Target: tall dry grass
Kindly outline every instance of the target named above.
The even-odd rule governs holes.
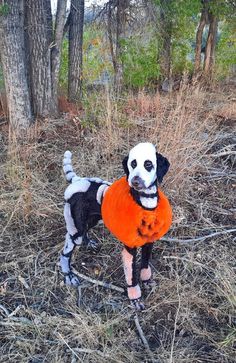
[[[36,123],[25,140],[20,145],[13,134],[8,134],[7,129],[2,129],[0,178],[1,192],[1,240],[0,329],[1,349],[0,362],[100,362],[213,362],[232,363],[235,356],[235,273],[234,269],[235,241],[232,234],[224,234],[194,243],[184,244],[172,242],[176,239],[192,239],[232,228],[234,215],[232,184],[234,174],[232,154],[233,137],[232,126],[218,110],[232,110],[234,103],[226,92],[217,91],[210,93],[200,88],[183,85],[179,92],[169,95],[149,94],[127,95],[119,100],[115,99],[109,89],[96,95],[91,95],[82,111],[74,117],[64,118]],[[115,291],[101,288],[85,280],[78,291],[64,286],[57,264],[60,251],[64,243],[63,194],[66,185],[61,166],[62,157],[65,150],[70,148],[74,153],[74,165],[78,175],[97,176],[112,181],[122,175],[121,161],[132,146],[141,141],[150,141],[156,144],[159,151],[169,158],[171,166],[163,187],[172,202],[174,213],[174,222],[167,241],[156,242],[152,263],[157,287],[145,295],[146,311],[139,315],[139,322],[150,350],[145,349],[126,297]],[[91,232],[101,243],[101,251],[96,256],[85,250],[77,251],[74,262],[77,270],[88,276],[98,280],[109,281],[118,286],[125,286],[120,256],[120,244],[100,225]],[[213,156],[222,153],[222,147],[231,152],[222,156]]]

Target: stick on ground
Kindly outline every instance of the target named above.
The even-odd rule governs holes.
[[[96,285],[101,286],[105,288],[111,289],[119,292],[124,293],[125,291],[123,288],[116,286],[113,284],[105,282],[91,278],[79,272],[73,268],[73,271],[76,275],[84,280],[85,280]]]

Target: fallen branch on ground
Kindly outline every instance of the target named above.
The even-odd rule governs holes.
[[[236,229],[228,229],[230,230],[225,230],[212,233],[208,235],[195,238],[191,239],[187,239],[183,240],[175,238],[168,238],[164,237],[159,240],[169,242],[183,244],[203,241],[206,239],[218,236],[224,234],[236,232]]]
[[[155,360],[152,352],[150,348],[147,340],[144,334],[140,324],[139,321],[138,315],[136,314],[134,318],[134,321],[140,337],[142,341],[142,343],[143,343],[152,362],[155,362]]]
[[[119,292],[123,293],[126,291],[122,288],[114,285],[113,284],[101,281],[91,278],[79,272],[73,268],[73,272],[79,277],[93,284],[104,287],[105,288],[111,289]]]

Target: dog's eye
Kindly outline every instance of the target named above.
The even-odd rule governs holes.
[[[153,167],[153,163],[149,160],[147,160],[144,162],[144,166],[147,171],[151,171]]]
[[[136,168],[137,165],[137,161],[134,159],[133,161],[132,159],[131,166],[133,169]]]

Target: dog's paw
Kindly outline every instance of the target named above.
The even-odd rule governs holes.
[[[142,300],[140,298],[138,299],[130,299],[130,301],[132,308],[133,308],[137,311],[141,311],[145,309],[145,306]]]
[[[143,288],[147,291],[149,291],[156,287],[157,285],[155,281],[151,278],[150,279],[142,281],[142,288]]]
[[[89,251],[94,252],[98,252],[100,249],[100,243],[97,241],[93,239],[89,239],[86,247]]]
[[[139,285],[138,284],[135,286],[129,286],[127,289],[128,296],[132,307],[136,309],[134,310],[140,311],[145,309],[144,304],[141,299],[141,290]]]
[[[99,251],[100,247],[100,243],[97,241],[93,239],[90,239],[86,233],[83,237],[83,242],[82,246],[87,250],[91,252],[95,252],[95,253]]]
[[[64,278],[64,282],[66,285],[76,287],[80,285],[80,281],[78,277],[72,272],[67,273],[69,274],[65,274]]]

